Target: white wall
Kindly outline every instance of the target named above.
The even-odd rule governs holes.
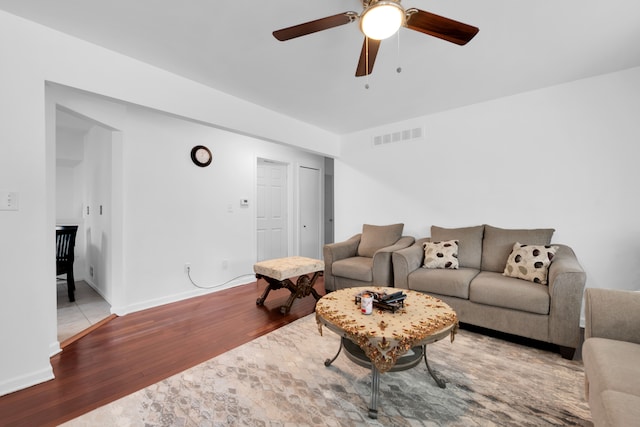
[[[74,191],[76,182],[75,177],[75,167],[58,164],[56,172],[56,224],[62,224],[73,221],[73,219],[77,218],[81,212],[81,204],[76,210],[75,201],[75,195]]]
[[[302,150],[241,135],[134,105],[119,102],[50,83],[47,87],[48,102],[77,114],[96,124],[84,135],[83,182],[83,237],[86,242],[86,268],[93,267],[93,275],[85,271],[86,280],[112,305],[112,311],[121,315],[134,311],[194,296],[205,292],[192,284],[184,273],[185,262],[191,264],[193,278],[198,285],[216,290],[253,280],[252,266],[256,259],[255,218],[256,165],[259,157],[287,163],[290,175],[289,200],[292,233],[289,244],[293,252],[297,252],[297,190],[296,186],[298,166],[307,166],[323,170],[325,158]],[[190,158],[190,149],[196,145],[205,145],[213,151],[213,164],[206,168],[195,167]],[[112,231],[111,218],[121,216],[124,225],[122,231],[123,243],[121,248],[114,248],[112,242],[118,235]],[[121,164],[123,188],[113,192],[111,186],[115,178],[112,163]],[[123,262],[122,280],[116,280],[111,271],[113,260],[118,258]],[[121,148],[112,150],[113,133],[121,135]],[[120,196],[123,212],[116,212],[112,206]],[[249,199],[249,207],[240,207],[240,199]]]
[[[84,221],[78,232],[82,234],[86,259],[84,275],[85,279],[107,302],[112,303],[113,299],[112,293],[113,289],[111,268],[113,255],[111,244],[112,229],[111,225],[112,215],[112,159],[113,155],[112,130],[97,125],[90,128],[85,137],[84,151],[82,200]]]
[[[199,285],[207,287],[218,286],[238,276],[247,275],[231,284],[246,283],[253,280],[253,265],[256,259],[256,167],[258,157],[288,163],[291,185],[288,193],[292,231],[291,248],[296,240],[297,193],[295,188],[297,165],[303,165],[322,169],[325,158],[294,149],[130,106],[127,115],[127,123],[122,131],[124,138],[126,191],[124,195],[126,306],[118,308],[125,312],[192,296],[204,292],[192,286],[184,272],[184,264],[190,262],[192,277]],[[213,153],[213,162],[209,167],[201,168],[194,165],[190,158],[191,147],[205,144]],[[240,199],[249,199],[249,207],[241,207]]]
[[[55,128],[55,104],[45,100],[45,82],[53,82],[195,120],[238,132],[328,155],[337,155],[339,148],[338,136],[289,118],[156,68],[0,11],[0,57],[3,65],[0,86],[0,189],[19,192],[19,211],[0,211],[0,265],[1,277],[0,319],[3,350],[0,354],[0,395],[49,379],[54,377],[48,357],[59,349],[56,337],[54,230],[56,220],[55,203]],[[112,226],[115,231],[110,243],[112,247],[123,248],[124,209],[122,205],[126,192],[122,180],[128,168],[134,168],[124,157],[124,142],[116,138],[113,148]],[[120,250],[120,257],[112,259],[113,283],[125,283],[125,254]],[[114,305],[128,306],[127,295],[113,294]]]
[[[640,145],[640,67],[625,71],[454,110],[345,136],[342,154],[335,164],[336,242],[360,231],[363,222],[378,224],[404,222],[406,234],[422,237],[429,236],[431,225],[450,227],[467,226],[485,223],[500,227],[552,227],[556,229],[553,241],[572,246],[587,273],[587,287],[640,289],[640,200],[638,196]],[[419,126],[425,126],[426,138],[420,141],[391,143],[373,149],[372,136]]]

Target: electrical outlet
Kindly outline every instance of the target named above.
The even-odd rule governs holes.
[[[91,266],[89,268],[89,273],[90,277],[94,277],[94,268],[95,267]]]
[[[185,263],[184,266],[184,271],[187,275],[188,274],[190,273],[191,265],[190,263]]]

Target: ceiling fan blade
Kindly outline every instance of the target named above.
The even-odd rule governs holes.
[[[364,76],[372,73],[372,71],[381,41],[365,37],[362,48],[356,72],[356,77]],[[368,56],[367,53],[367,46],[368,48]]]
[[[418,9],[408,9],[406,26],[411,29],[460,45],[466,45],[480,30],[476,27]]]
[[[284,41],[342,25],[352,22],[357,18],[358,14],[354,12],[345,12],[316,20],[277,30],[273,32],[273,36],[280,41]]]

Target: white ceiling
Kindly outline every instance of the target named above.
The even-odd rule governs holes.
[[[154,65],[287,115],[339,134],[345,133],[597,75],[640,66],[640,2],[633,0],[402,0],[404,8],[415,7],[479,27],[481,31],[467,46],[459,46],[404,28],[400,32],[400,37],[383,41],[372,76],[358,78],[354,76],[363,37],[354,23],[284,42],[277,41],[270,33],[274,30],[346,11],[362,11],[359,0],[228,0],[107,0],[0,0],[1,9]]]

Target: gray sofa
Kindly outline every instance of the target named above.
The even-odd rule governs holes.
[[[589,288],[585,292],[585,340],[582,351],[585,374],[585,390],[595,427],[640,426],[640,292],[605,289]]]
[[[392,252],[405,248],[414,243],[415,239],[410,236],[402,236],[404,223],[387,225],[376,225],[364,224],[362,233],[357,234],[345,241],[336,243],[328,244],[323,247],[323,256],[325,264],[324,277],[325,287],[328,292],[349,287],[373,285],[386,286],[393,286]]]
[[[460,322],[558,345],[563,357],[571,359],[581,340],[579,322],[586,276],[572,249],[565,245],[553,244],[555,255],[549,265],[543,268],[546,278],[526,280],[503,275],[506,267],[511,268],[518,259],[511,254],[517,241],[522,244],[518,248],[549,246],[554,229],[504,229],[486,225],[454,229],[432,226],[430,238],[419,239],[410,247],[393,253],[394,284],[396,288],[416,290],[427,293],[443,300],[455,310]],[[423,268],[425,264],[438,259],[425,259],[425,243],[444,242],[457,241],[457,269],[445,268]]]

